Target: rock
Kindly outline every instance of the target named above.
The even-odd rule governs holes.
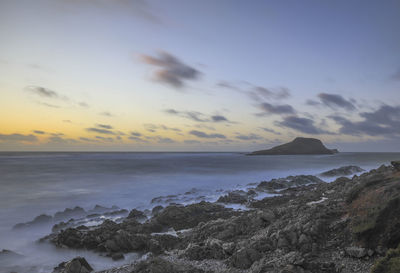
[[[231,259],[231,263],[234,267],[242,269],[246,269],[250,268],[253,263],[261,258],[261,254],[259,252],[254,249],[250,248],[243,248],[238,251],[232,255]]]
[[[257,185],[256,189],[262,191],[272,191],[284,189],[288,188],[301,186],[311,184],[317,184],[324,183],[324,181],[317,177],[312,175],[298,175],[296,176],[289,176],[285,178],[283,178],[273,179],[269,181],[265,181],[261,182]]]
[[[338,151],[333,151],[326,148],[320,140],[313,138],[309,138],[297,137],[291,142],[274,147],[268,150],[262,150],[253,152],[248,155],[289,155],[310,154],[333,154]]]
[[[137,263],[131,273],[205,273],[204,271],[193,266],[176,262],[174,263],[158,257],[156,257]]]
[[[86,216],[87,213],[86,212],[83,208],[76,206],[78,207],[72,208],[74,209],[66,208],[64,211],[60,212],[56,212],[54,216],[54,221],[60,221],[73,218],[80,218]]]
[[[155,206],[152,210],[152,214],[153,216],[157,216],[164,208],[163,206],[159,205],[157,206]]]
[[[125,259],[124,258],[124,255],[122,253],[118,252],[119,253],[116,253],[111,256],[114,261],[121,260]]]
[[[14,225],[13,229],[29,228],[35,226],[47,224],[51,223],[53,219],[51,216],[44,214],[43,214],[34,218],[32,221],[24,223],[21,223]]]
[[[143,212],[136,209],[132,209],[127,217],[128,219],[143,220],[147,218],[146,216]]]
[[[349,165],[351,166],[345,166],[338,168],[334,169],[321,173],[321,176],[331,177],[338,176],[343,176],[352,175],[352,174],[365,171],[365,170],[357,166]]]
[[[234,191],[227,193],[229,194],[219,197],[220,198],[216,201],[222,203],[243,204],[246,203],[248,201],[248,197],[246,192],[242,190],[238,190]]]
[[[345,253],[351,257],[357,258],[361,258],[367,255],[367,250],[364,248],[358,247],[352,246],[354,247],[349,247],[345,248]]]
[[[259,213],[259,216],[261,219],[263,221],[270,224],[271,223],[273,223],[276,218],[274,212],[270,210],[264,210]]]
[[[93,269],[88,263],[85,258],[81,257],[77,257],[69,261],[60,263],[55,269],[54,267],[53,273],[88,273],[93,271]]]
[[[394,170],[400,171],[400,161],[391,161],[391,165],[396,169]]]
[[[206,222],[213,219],[226,218],[232,216],[232,210],[224,207],[220,205],[202,201],[202,202],[185,206],[168,206],[158,215],[154,218],[161,224],[170,227],[172,227],[176,230],[185,229],[195,227],[198,223],[202,222]]]

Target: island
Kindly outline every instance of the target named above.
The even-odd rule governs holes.
[[[323,143],[319,139],[311,138],[297,137],[292,141],[272,148],[267,150],[263,150],[255,151],[247,155],[305,155],[310,154],[308,155],[315,154],[331,154],[338,153],[338,149],[329,149],[325,147]]]

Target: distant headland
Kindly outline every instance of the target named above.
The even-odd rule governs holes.
[[[255,151],[247,155],[291,155],[324,154],[331,154],[338,153],[338,149],[329,149],[325,147],[323,143],[318,139],[312,138],[297,137],[293,141],[271,148],[271,149]]]

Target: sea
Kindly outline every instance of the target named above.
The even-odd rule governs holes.
[[[218,197],[230,190],[248,188],[255,183],[281,177],[304,174],[317,175],[330,169],[348,165],[355,165],[367,170],[377,168],[383,164],[389,165],[391,160],[400,160],[400,153],[340,153],[331,155],[249,156],[243,153],[160,153],[154,152],[150,153],[110,152],[103,153],[91,152],[0,152],[0,249],[11,250],[21,255],[17,261],[0,257],[0,272],[8,272],[17,266],[18,272],[49,272],[61,262],[77,256],[85,256],[96,271],[116,266],[140,258],[137,253],[128,255],[125,260],[115,262],[110,259],[88,251],[60,249],[45,243],[38,244],[37,240],[51,232],[51,226],[36,227],[17,231],[12,228],[15,224],[30,221],[40,214],[53,215],[58,211],[78,206],[90,211],[95,205],[107,207],[116,206],[127,209],[151,210],[156,205],[167,205],[171,202],[185,204],[202,201],[216,201]],[[336,178],[324,178],[329,183]]]

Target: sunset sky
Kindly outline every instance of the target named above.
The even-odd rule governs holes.
[[[249,151],[289,141],[298,136],[320,138],[328,147],[346,151],[400,151],[400,1],[347,1],[306,1],[164,0],[0,0],[0,151]]]

